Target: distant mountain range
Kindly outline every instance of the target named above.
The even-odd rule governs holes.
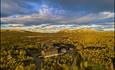
[[[46,30],[40,30],[42,31],[36,30],[28,30],[16,29],[1,29],[1,32],[6,31],[10,31],[23,32],[33,32],[46,33],[57,33],[55,32],[62,33],[70,33],[83,32],[92,32],[96,31],[94,32],[99,31],[105,31],[103,30],[97,30],[92,28],[88,29],[90,28],[84,28],[82,29],[63,29],[55,31],[51,30],[52,31]]]

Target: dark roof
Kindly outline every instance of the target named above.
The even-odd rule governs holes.
[[[52,45],[56,48],[74,48],[74,45],[72,44],[67,44],[61,43],[57,43]]]

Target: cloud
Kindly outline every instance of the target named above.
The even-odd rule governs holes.
[[[88,22],[86,23],[90,22],[89,23],[101,20],[105,19],[114,18],[114,13],[112,12],[101,12],[96,14],[94,13],[89,14],[85,16],[83,16],[81,17],[76,20],[78,22]]]
[[[107,12],[103,11],[105,12],[93,13],[85,14],[85,15],[78,17],[76,17],[76,15],[72,17],[67,18],[64,16],[57,15],[59,16],[52,15],[49,15],[45,14],[47,15],[42,15],[38,13],[30,15],[20,16],[13,16],[5,17],[1,18],[1,21],[8,24],[18,24],[33,25],[48,24],[63,24],[61,25],[66,24],[77,24],[75,25],[80,24],[80,25],[87,24],[100,24],[101,25],[106,23],[107,24],[108,23],[110,25],[109,23],[114,23],[114,19],[113,21],[114,17],[114,13],[112,12]]]
[[[114,6],[113,1],[115,0],[98,0],[100,1],[94,0],[70,0],[72,1],[66,0],[31,0],[1,0],[1,18],[2,28],[14,28],[29,29],[42,30],[46,29],[55,30],[59,30],[65,28],[72,29],[77,27],[78,28],[94,28],[98,29],[113,28],[114,22],[114,13],[113,8]]]
[[[108,9],[112,4],[112,0],[100,0],[100,2],[105,1],[102,3],[104,4],[105,7],[102,8],[102,7],[98,9],[98,8],[93,7],[95,5],[91,5],[89,4],[95,3],[90,0],[85,1],[81,2],[83,1],[74,0],[65,2],[65,0],[59,0],[56,2],[56,6],[54,6],[55,4],[55,0],[54,1],[50,0],[47,2],[43,0],[39,2],[36,0],[28,0],[30,1],[25,0],[21,1],[22,0],[12,0],[5,2],[7,0],[2,0],[2,4],[3,3],[1,8],[2,10],[1,12],[3,16],[7,16],[5,17],[1,17],[1,21],[3,25],[2,24],[2,28],[16,28],[23,29],[42,30],[46,29],[51,30],[59,30],[65,28],[69,29],[78,28],[94,28],[98,29],[113,28],[114,22],[114,12],[112,10]],[[81,11],[82,10],[82,6],[85,8],[84,5],[90,6],[96,9],[94,10],[89,10],[94,12],[88,12],[88,14],[85,10],[85,12]],[[104,9],[106,6],[105,5],[108,5],[108,6],[105,11],[105,9]],[[76,9],[77,6],[81,8],[81,9]],[[96,6],[97,5],[97,1],[96,0],[95,4]],[[59,8],[59,6],[63,7],[64,8]],[[88,7],[86,8],[90,9],[92,8]],[[73,6],[71,6],[72,2],[73,4]],[[51,7],[50,4],[53,4]],[[81,7],[81,5],[78,4],[83,4]],[[97,10],[99,11],[98,12],[96,11],[95,10]],[[38,4],[36,3],[37,1],[38,3]],[[66,6],[69,5],[70,4],[70,6]],[[100,10],[99,9],[103,9],[102,10]],[[101,5],[100,3],[98,4]],[[47,3],[44,3],[45,2]],[[79,5],[76,5],[77,4]],[[69,9],[66,9],[67,8]]]
[[[1,24],[1,29],[19,29],[25,27],[24,24]]]
[[[10,29],[17,29],[28,30],[32,31],[47,32],[56,32],[63,29],[76,29],[91,28],[99,30],[106,30],[104,31],[108,30],[106,31],[110,30],[114,30],[114,21],[107,21],[108,18],[109,19],[113,19],[114,17],[114,13],[112,12],[107,12],[103,11],[105,12],[94,13],[90,13],[79,17],[74,16],[76,17],[72,17],[66,18],[63,16],[54,16],[42,15],[38,13],[39,14],[35,14],[23,16],[15,16],[5,17],[1,18],[2,23],[3,22],[7,22],[4,24],[2,24],[2,28],[5,29],[3,28]],[[103,20],[103,22],[98,22],[102,20]],[[99,21],[95,23],[94,23],[95,21]],[[105,19],[106,21],[104,21]]]
[[[114,13],[112,12],[100,12],[98,13],[91,13],[83,15],[83,16],[71,18],[59,21],[61,23],[71,23],[84,24],[91,24],[95,22],[98,22],[99,23],[103,21],[103,23],[107,22],[114,22],[113,18],[114,20]],[[75,16],[76,16],[76,15],[75,14]],[[109,19],[109,20],[108,21],[108,19]],[[110,21],[110,20],[111,20],[112,21]]]
[[[64,29],[69,29],[72,30],[72,29],[96,29],[96,30],[104,30],[104,31],[114,31],[114,26],[111,26],[111,25],[97,25],[97,24],[92,24],[92,25],[75,25],[75,24],[67,24],[67,25],[64,24],[63,25],[54,25],[52,24],[51,26],[50,24],[31,25],[31,26],[20,25],[20,24],[2,24],[2,26],[4,26],[4,28],[1,29],[18,29],[19,30],[20,29],[20,30],[34,31],[34,32],[56,32]],[[6,27],[6,28],[5,27]]]
[[[15,15],[17,14],[22,15],[29,14],[35,12],[34,9],[35,11],[35,7],[33,7],[38,5],[31,3],[31,0],[26,1],[28,0],[1,0],[1,16],[4,17]]]
[[[21,27],[25,25],[23,24],[6,24],[8,25],[3,25],[1,26],[12,27]]]
[[[72,13],[76,14],[74,13],[78,12],[80,13],[81,11],[90,12],[97,12],[95,13],[105,11],[112,11],[110,12],[114,11],[114,0],[70,0],[72,1],[68,0],[46,0],[48,1],[44,0],[1,0],[1,16],[4,17],[15,15],[18,15],[16,14],[21,15],[30,14],[38,12],[38,11],[41,6],[41,5],[46,4],[50,7],[55,8],[55,10],[62,9],[65,11],[66,11],[67,14],[65,15],[69,15],[71,13],[72,15]]]

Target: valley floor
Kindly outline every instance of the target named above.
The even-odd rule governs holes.
[[[114,48],[115,50],[114,41],[114,32],[95,31],[89,31],[91,30],[85,31],[80,31],[76,30],[70,31],[62,31],[55,33],[43,33],[24,31],[15,31],[5,30],[1,30],[1,48],[0,53],[1,57],[0,64],[0,69],[3,70],[114,70],[115,66],[115,57]]]

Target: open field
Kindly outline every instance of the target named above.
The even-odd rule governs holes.
[[[0,69],[3,70],[114,70],[115,66],[115,55],[114,51],[115,47],[114,37],[114,32],[110,32],[87,30],[74,30],[70,31],[66,30],[55,33],[44,33],[24,31],[6,30],[1,30],[1,48],[0,53],[1,57],[0,64]],[[48,58],[44,58],[47,57],[48,55]]]

